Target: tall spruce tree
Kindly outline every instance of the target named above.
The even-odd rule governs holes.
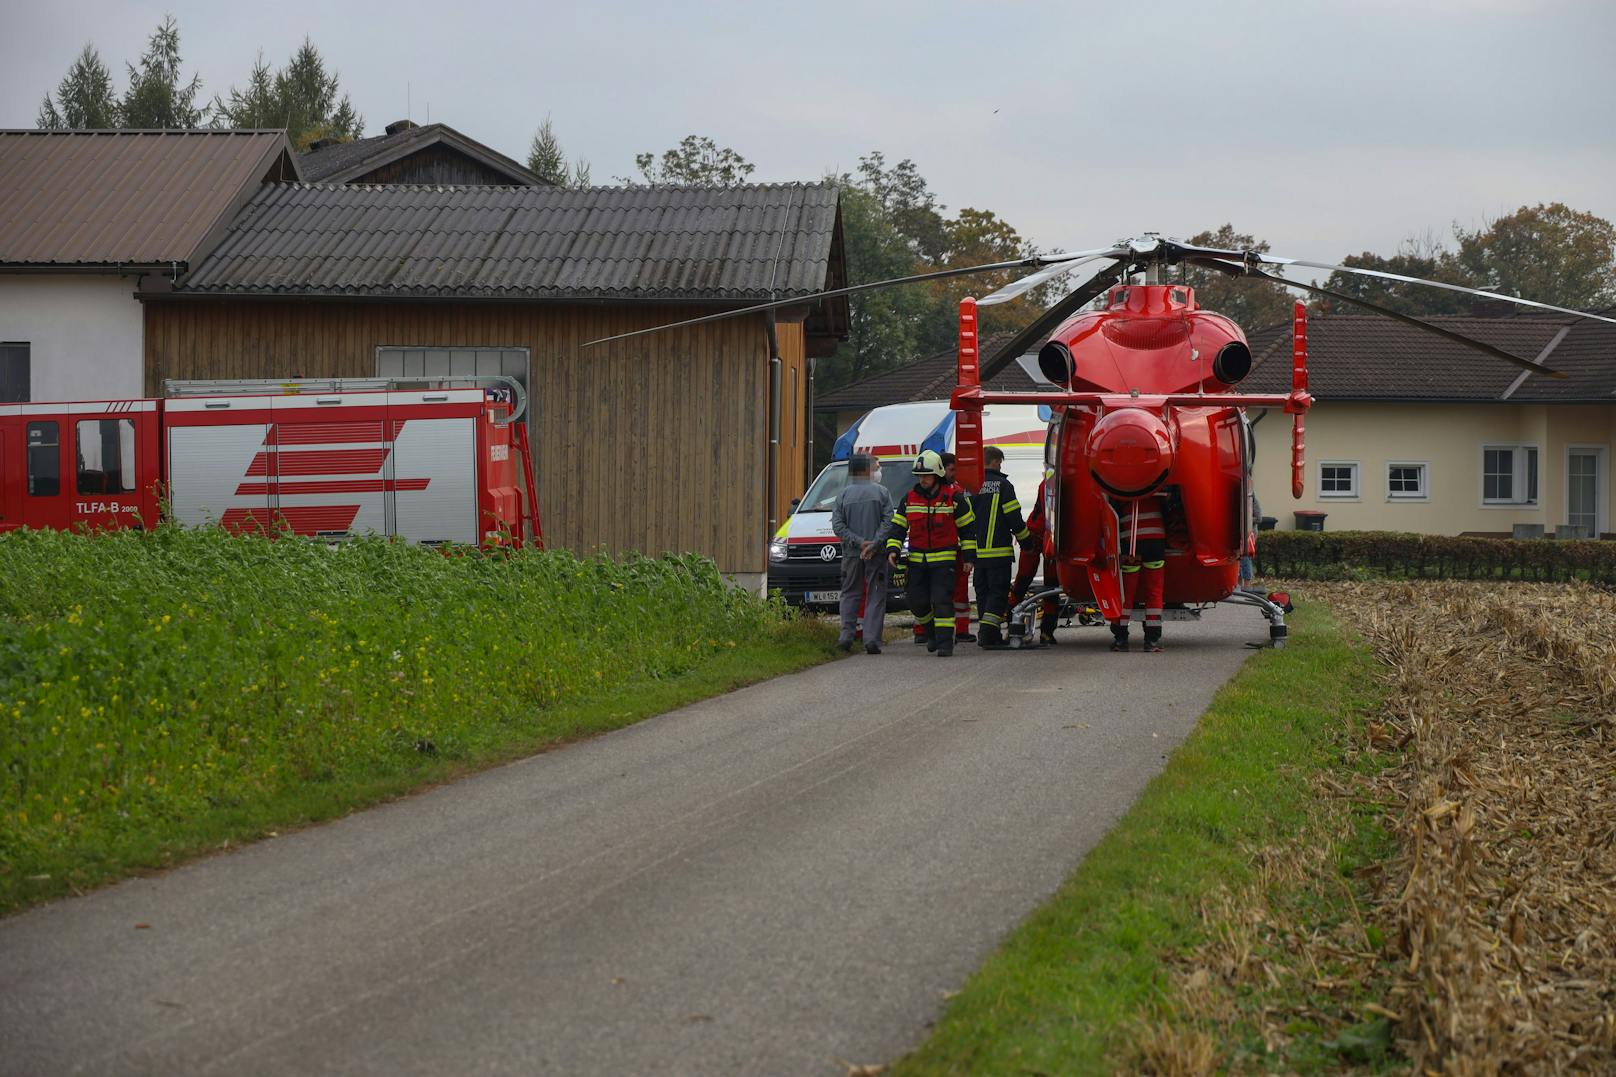
[[[289,138],[301,151],[317,138],[355,139],[363,133],[364,123],[345,92],[341,94],[338,71],[328,71],[324,59],[307,37],[286,65],[273,72],[260,50],[243,89],[231,88],[226,97],[215,97],[211,108],[213,126],[238,129],[263,128],[286,128]]]
[[[194,75],[187,83],[181,80],[180,37],[176,22],[171,15],[166,17],[151,36],[138,65],[127,64],[129,82],[120,106],[121,126],[127,129],[184,129],[198,127],[204,113],[194,103],[201,86],[200,76]]]
[[[41,129],[112,129],[120,126],[119,103],[113,87],[111,74],[92,44],[87,43],[56,89],[54,101],[51,94],[46,93],[36,122]]]

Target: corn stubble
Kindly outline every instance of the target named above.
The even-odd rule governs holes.
[[[1388,927],[1402,960],[1392,992],[1404,1048],[1418,1069],[1452,1073],[1606,1071],[1616,1068],[1616,642],[1616,595],[1582,585],[1489,586],[1406,585],[1340,588],[1333,601],[1363,627],[1393,680],[1383,735],[1407,742],[1402,764],[1379,775],[1374,791],[1390,801],[1401,848],[1373,914]]]
[[[1300,1068],[1385,1070],[1407,1067],[1420,1074],[1605,1073],[1616,1071],[1616,594],[1582,584],[1489,585],[1424,582],[1309,585],[1301,593],[1326,602],[1370,643],[1388,678],[1385,707],[1351,732],[1343,766],[1318,774],[1314,841],[1254,851],[1253,881],[1203,902],[1204,942],[1176,965],[1162,1022],[1138,1030],[1129,1066],[1164,1075],[1296,1066],[1296,1041],[1308,1035],[1325,1053]],[[1395,851],[1357,871],[1369,894],[1360,902],[1335,858],[1356,813],[1377,812]],[[1241,1018],[1262,1037],[1262,1051],[1242,1053],[1224,1034],[1210,1053],[1206,1032],[1230,1029]],[[1309,915],[1332,890],[1346,915]],[[1391,765],[1354,766],[1367,756]]]

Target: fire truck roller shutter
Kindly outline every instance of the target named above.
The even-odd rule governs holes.
[[[263,403],[242,397],[219,402],[196,398],[167,401],[168,428],[166,443],[171,511],[176,521],[189,526],[221,524],[235,527],[272,525],[272,506],[266,474],[251,475],[264,450],[269,424],[264,420],[233,422],[226,407],[210,414],[209,404],[225,403],[236,409]]]
[[[396,482],[391,533],[408,541],[432,544],[451,543],[475,545],[479,542],[478,495],[479,470],[476,455],[476,417],[418,418],[411,413],[420,409],[402,407],[429,394],[400,392],[390,394],[389,416],[397,431],[389,459],[392,477]]]

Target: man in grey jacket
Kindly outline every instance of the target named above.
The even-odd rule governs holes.
[[[842,546],[839,648],[845,653],[851,651],[862,603],[864,619],[863,635],[866,653],[880,654],[887,594],[888,560],[877,542],[895,512],[891,496],[884,486],[873,481],[871,459],[867,454],[852,454],[848,464],[849,481],[838,495],[832,512],[831,525]]]

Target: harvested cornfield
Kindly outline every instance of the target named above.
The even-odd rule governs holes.
[[[1388,803],[1400,848],[1384,879],[1380,904],[1370,911],[1400,958],[1387,1007],[1397,1014],[1400,1045],[1417,1070],[1454,1073],[1600,1071],[1616,1070],[1616,595],[1582,585],[1502,587],[1430,583],[1332,588],[1330,600],[1367,635],[1392,679],[1384,725],[1370,733],[1406,745],[1403,761],[1374,778],[1371,792]]]
[[[1318,797],[1308,841],[1250,851],[1254,882],[1214,895],[1203,904],[1203,942],[1169,959],[1176,970],[1160,1020],[1137,1034],[1128,1067],[1158,1073],[1409,1069],[1419,1074],[1616,1073],[1616,594],[1582,584],[1425,583],[1297,584],[1299,598],[1325,602],[1372,647],[1385,679],[1382,706],[1342,733],[1341,762],[1313,778]],[[1209,1032],[1219,1045],[1214,1057],[1204,1049]]]

